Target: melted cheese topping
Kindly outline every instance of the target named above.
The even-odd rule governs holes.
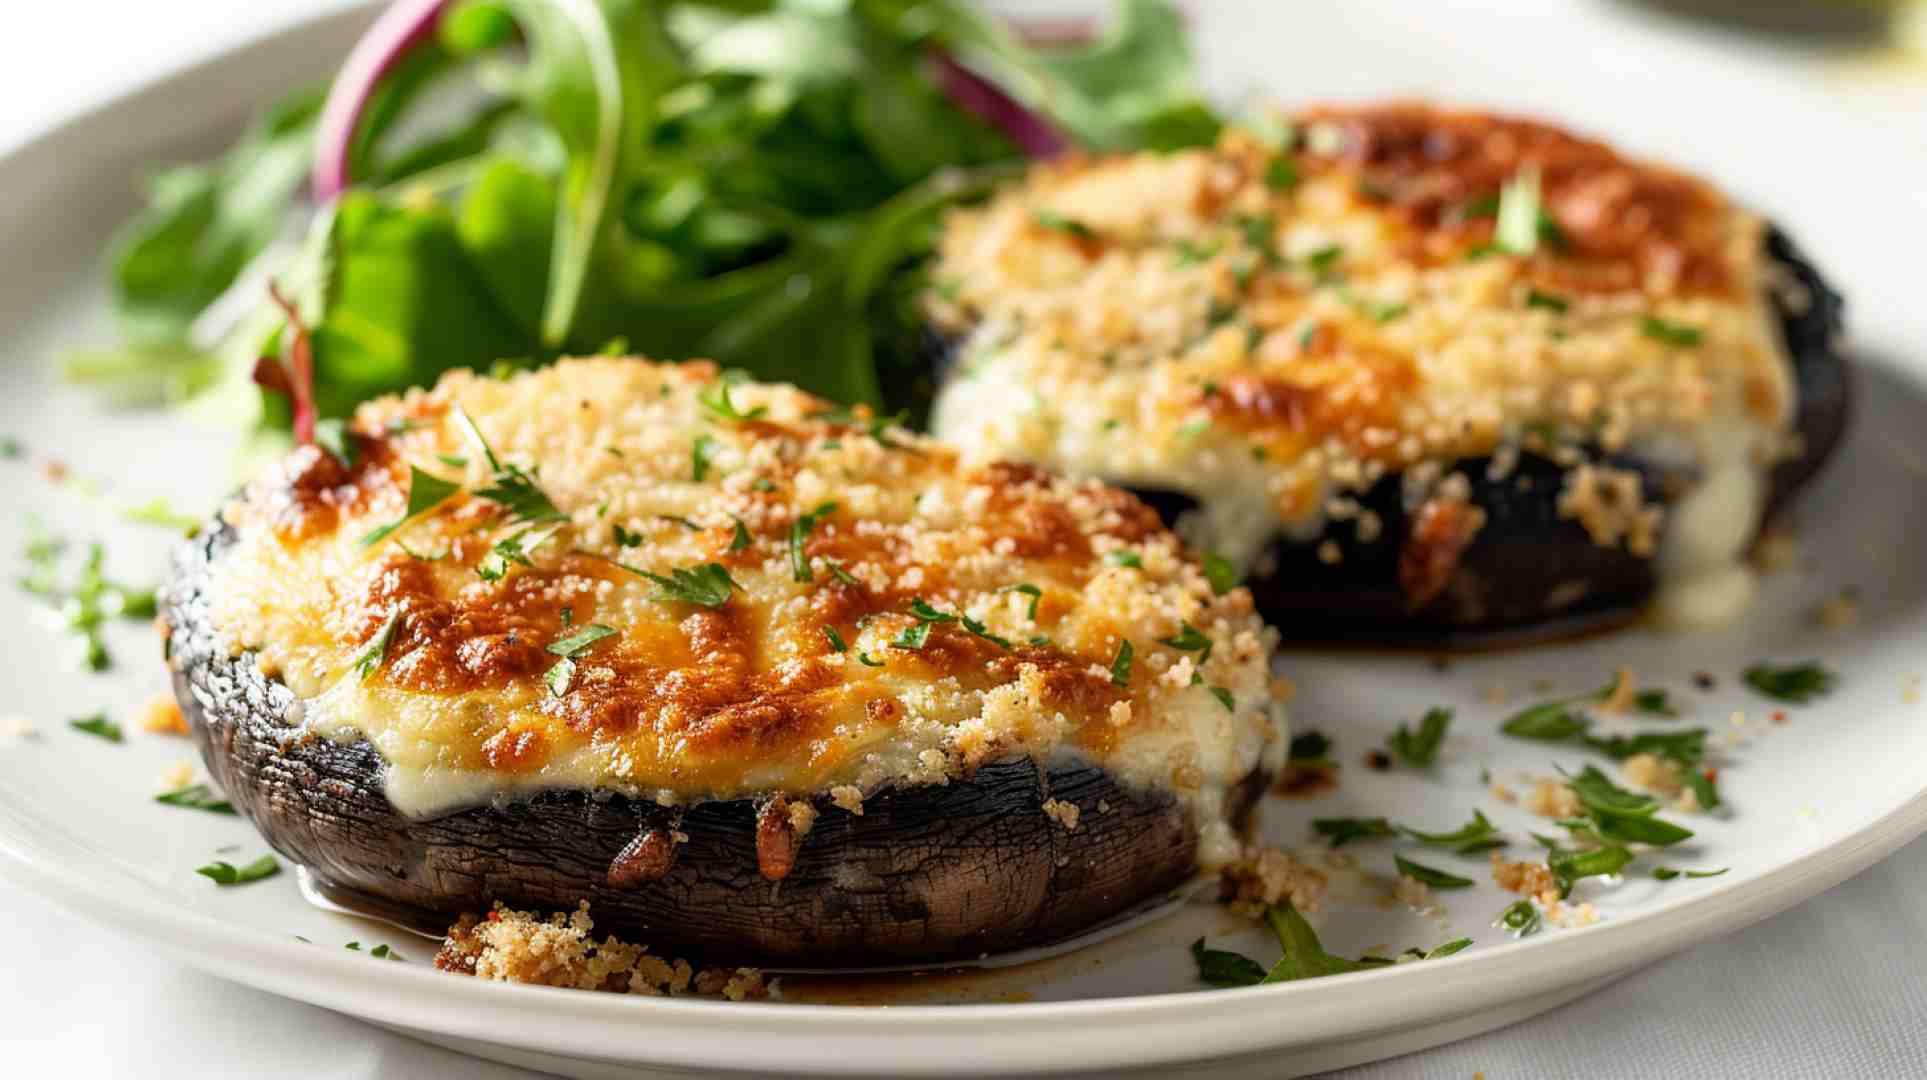
[[[953,211],[946,224],[928,310],[939,328],[960,339],[959,366],[936,402],[934,430],[974,455],[1024,460],[1198,498],[1202,510],[1179,526],[1195,544],[1249,562],[1279,533],[1308,538],[1348,508],[1346,496],[1398,471],[1425,490],[1459,459],[1527,449],[1556,457],[1582,442],[1700,472],[1702,486],[1752,478],[1702,510],[1683,503],[1663,538],[1662,568],[1677,577],[1730,571],[1761,513],[1765,468],[1785,450],[1795,390],[1764,286],[1763,223],[1701,183],[1536,123],[1411,106],[1315,111],[1298,118],[1296,149],[1281,151],[1234,129],[1214,149],[1047,163],[983,207]],[[1545,218],[1529,256],[1494,250],[1495,207],[1504,184],[1536,174]],[[1656,523],[1608,531],[1614,544],[1651,532]]]
[[[387,793],[404,812],[429,813],[493,796],[554,786],[615,788],[668,801],[944,781],[1003,754],[1081,753],[1131,780],[1180,792],[1220,834],[1224,791],[1283,744],[1267,667],[1275,644],[1242,589],[1220,597],[1153,513],[1126,493],[1010,465],[963,466],[947,447],[861,418],[824,418],[828,405],[791,387],[736,384],[727,393],[734,420],[715,411],[725,384],[712,365],[576,359],[502,382],[455,372],[432,390],[366,404],[354,420],[361,453],[353,471],[306,447],[256,481],[226,513],[240,539],[213,567],[216,629],[296,692],[307,729],[332,738],[367,737],[388,762]],[[713,562],[733,584],[717,607],[672,598],[638,570],[664,577]],[[528,523],[487,492],[510,467],[522,469],[562,516]],[[364,536],[404,516],[414,467],[463,489],[373,545]],[[553,677],[555,643],[593,625],[615,631],[579,650],[566,682]],[[917,600],[943,615],[916,649],[901,643],[918,635]],[[520,536],[524,561],[501,558],[500,543]],[[1127,641],[1133,654],[1128,673],[1112,665]]]

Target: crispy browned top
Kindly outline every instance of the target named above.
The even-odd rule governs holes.
[[[724,413],[714,407],[723,382],[712,366],[576,360],[504,383],[455,374],[431,392],[374,403],[359,414],[353,468],[314,448],[297,449],[228,512],[243,540],[220,564],[215,610],[222,629],[296,689],[318,729],[368,735],[397,765],[697,794],[939,779],[997,753],[1071,745],[1103,758],[1155,741],[1161,756],[1195,740],[1194,712],[1240,730],[1269,729],[1265,637],[1242,591],[1219,597],[1150,510],[1118,489],[1065,482],[1023,465],[960,466],[949,449],[859,416],[821,416],[829,406],[789,388],[734,384]],[[460,484],[460,490],[373,544],[362,538],[406,514],[414,469]],[[678,593],[652,581],[711,565],[725,595]],[[519,477],[557,508],[552,519],[490,494]],[[564,659],[557,644],[593,626],[612,631]],[[1173,647],[1188,625],[1209,637],[1213,655],[1201,668],[1197,646]],[[1122,679],[1112,664],[1126,640],[1137,658]]]

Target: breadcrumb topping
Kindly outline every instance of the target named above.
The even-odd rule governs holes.
[[[737,1001],[767,997],[769,989],[760,970],[746,967],[694,969],[687,960],[658,958],[643,945],[622,942],[612,936],[598,941],[591,935],[594,927],[586,900],[573,912],[542,916],[534,912],[513,910],[499,903],[482,919],[466,913],[449,930],[434,963],[437,969],[493,981],[652,996],[705,995]]]
[[[1299,911],[1316,912],[1322,905],[1330,883],[1327,874],[1303,863],[1290,853],[1276,847],[1249,844],[1240,858],[1225,869],[1222,876],[1225,902],[1233,911],[1250,918],[1261,918],[1267,908],[1287,899]]]

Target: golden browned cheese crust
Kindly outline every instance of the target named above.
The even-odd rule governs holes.
[[[215,566],[215,625],[302,698],[302,721],[321,735],[368,737],[393,767],[388,793],[404,810],[440,808],[500,792],[555,785],[610,786],[671,801],[853,786],[845,800],[889,782],[943,783],[1003,753],[1082,752],[1143,783],[1219,788],[1243,777],[1277,736],[1267,665],[1274,645],[1242,589],[1220,596],[1150,511],[1127,493],[1011,465],[962,466],[950,449],[787,388],[727,383],[712,365],[575,359],[504,381],[454,372],[433,389],[366,404],[354,419],[359,456],[351,470],[316,448],[297,449],[226,511],[241,539]],[[373,544],[369,532],[405,517],[415,469],[460,488]],[[557,512],[548,518],[501,494],[518,472]],[[676,594],[654,581],[707,567],[711,591]],[[563,658],[570,636],[610,631]],[[1129,670],[1115,662],[1129,641]]]
[[[1703,182],[1534,121],[1413,105],[1314,108],[1293,116],[1288,144],[1232,128],[1214,148],[1046,163],[981,207],[956,210],[947,221],[927,309],[938,328],[959,339],[957,368],[936,404],[934,430],[972,455],[1023,459],[1127,484],[1181,491],[1204,501],[1190,539],[1247,560],[1282,530],[1303,536],[1350,511],[1346,499],[1390,472],[1406,473],[1418,498],[1456,461],[1521,448],[1549,453],[1583,441],[1709,472],[1735,462],[1757,471],[1785,452],[1793,395],[1789,363],[1767,300],[1763,222]],[[1529,209],[1525,240],[1497,229],[1502,190],[1514,186]]]

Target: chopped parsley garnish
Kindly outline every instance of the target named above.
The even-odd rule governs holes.
[[[561,697],[566,695],[576,669],[576,657],[603,639],[618,632],[613,628],[605,625],[591,623],[574,633],[547,646],[547,651],[561,658],[544,676],[544,681],[554,696]]]
[[[1691,879],[1699,879],[1717,877],[1727,873],[1730,868],[1723,868],[1707,871],[1681,870],[1665,867],[1658,867],[1653,870],[1652,876],[1656,879],[1662,881],[1669,881],[1682,876]]]
[[[1562,899],[1570,895],[1572,887],[1581,879],[1594,876],[1608,876],[1617,874],[1633,861],[1634,855],[1628,848],[1615,845],[1586,850],[1565,849],[1540,838],[1549,847],[1546,864],[1559,887],[1559,894]]]
[[[1332,244],[1316,249],[1305,256],[1304,261],[1307,268],[1320,278],[1328,277],[1344,255],[1344,248],[1340,245]]]
[[[75,730],[116,743],[123,742],[123,732],[120,725],[108,719],[105,713],[97,713],[86,717],[70,720],[68,725]]]
[[[666,577],[618,562],[616,566],[656,583],[659,588],[652,598],[659,602],[674,601],[689,603],[708,608],[718,608],[725,605],[736,585],[725,567],[718,563],[712,562],[686,568],[676,568]]]
[[[1288,750],[1288,759],[1290,763],[1305,767],[1317,767],[1328,766],[1332,764],[1329,757],[1331,742],[1328,737],[1317,731],[1309,731],[1292,737]]]
[[[740,519],[732,517],[734,528],[728,551],[735,552],[748,548],[752,542],[751,536],[745,525]]]
[[[447,454],[436,454],[437,460],[452,468],[466,468],[469,460],[466,456]]]
[[[559,522],[544,530],[526,528],[496,543],[488,554],[476,565],[476,573],[484,581],[493,582],[501,580],[506,575],[510,564],[533,567],[531,553],[552,538],[563,528],[565,523]]]
[[[122,518],[134,522],[191,534],[200,526],[203,519],[176,511],[164,497],[156,497],[145,503],[122,507],[119,512]]]
[[[155,796],[155,801],[162,804],[232,815],[236,813],[230,801],[219,796],[205,783],[197,783]]]
[[[1196,265],[1207,261],[1219,253],[1221,246],[1217,244],[1198,245],[1186,240],[1180,240],[1176,242],[1177,265],[1182,266]]]
[[[1559,824],[1578,838],[1606,846],[1635,843],[1666,847],[1694,836],[1692,831],[1654,817],[1659,805],[1655,799],[1619,787],[1595,767],[1588,766],[1580,775],[1568,778],[1568,785],[1587,812],[1583,817],[1562,820]]]
[[[1762,694],[1780,701],[1798,704],[1808,704],[1814,697],[1828,693],[1834,688],[1836,677],[1816,661],[1782,666],[1767,664],[1756,664],[1745,669],[1743,676],[1746,683]]]
[[[1721,803],[1715,786],[1705,775],[1694,768],[1704,760],[1706,729],[1640,732],[1628,735],[1596,736],[1589,734],[1591,723],[1581,707],[1607,701],[1618,689],[1617,681],[1593,692],[1534,705],[1510,717],[1500,729],[1507,735],[1549,742],[1574,742],[1621,761],[1638,754],[1649,753],[1673,762],[1703,808],[1712,809]],[[1677,715],[1663,689],[1651,689],[1634,694],[1633,707],[1642,713],[1671,717]]]
[[[682,515],[660,514],[655,516],[660,520],[675,524],[693,532],[702,530],[702,526],[691,519]]]
[[[1491,246],[1498,251],[1520,256],[1535,254],[1542,242],[1553,248],[1563,247],[1565,242],[1564,232],[1542,205],[1540,178],[1537,170],[1528,168],[1503,185],[1496,206],[1496,219]]]
[[[1142,569],[1143,565],[1141,555],[1137,552],[1120,548],[1107,552],[1105,558],[1108,563],[1115,566]]]
[[[1001,592],[1014,592],[1027,596],[1029,600],[1027,608],[1027,617],[1031,622],[1036,622],[1038,605],[1042,595],[1041,591],[1037,586],[1027,583],[1022,583],[999,590]]]
[[[751,485],[752,490],[762,493],[767,493],[775,490],[775,484],[765,476],[757,476],[752,480]]]
[[[20,440],[16,437],[9,435],[0,437],[0,458],[11,460],[16,460],[24,456],[25,450]]]
[[[386,653],[402,614],[401,608],[397,608],[387,617],[361,654],[356,657],[354,664],[358,677],[364,679],[371,673],[380,668],[385,659]]]
[[[149,620],[157,612],[157,595],[154,589],[140,589],[110,580],[103,573],[105,549],[99,542],[90,543],[77,573],[70,583],[62,580],[62,556],[68,547],[65,541],[46,532],[35,518],[27,519],[28,539],[24,554],[29,569],[17,582],[24,591],[39,596],[60,610],[63,627],[77,637],[82,646],[83,663],[89,671],[104,671],[112,665],[102,629],[111,616]]]
[[[1508,906],[1500,915],[1493,925],[1515,933],[1520,937],[1530,936],[1542,927],[1542,916],[1537,907],[1529,900],[1521,899]]]
[[[861,582],[836,560],[826,559],[824,561],[833,579],[844,585],[853,586],[860,586]]]
[[[406,510],[400,519],[372,530],[361,538],[360,544],[365,547],[377,544],[422,514],[432,509],[460,490],[460,485],[432,475],[411,464],[410,469],[410,484]]]
[[[1215,595],[1222,596],[1234,589],[1241,583],[1241,576],[1235,566],[1227,559],[1214,553],[1206,553],[1203,559],[1203,569],[1208,582]]]
[[[1411,878],[1433,888],[1450,889],[1471,887],[1474,883],[1471,879],[1452,874],[1419,864],[1395,854],[1395,865],[1399,874]]]
[[[345,467],[352,468],[359,455],[359,444],[343,418],[326,418],[315,421],[313,431],[315,443],[332,456]]]
[[[1641,320],[1641,332],[1648,337],[1674,346],[1695,346],[1702,342],[1703,332],[1698,328],[1670,322],[1656,316],[1647,315]]]
[[[837,630],[831,626],[825,625],[820,628],[823,635],[832,649],[836,652],[841,653],[847,652],[847,645]]]
[[[1085,223],[1068,218],[1058,212],[1047,209],[1038,209],[1033,212],[1033,220],[1042,227],[1067,234],[1081,240],[1094,240],[1096,235],[1093,229]]]
[[[866,666],[877,667],[886,666],[883,661],[873,659],[865,652],[860,651],[857,655],[860,662]]]
[[[1259,253],[1267,264],[1276,265],[1284,261],[1275,246],[1277,223],[1275,216],[1268,214],[1244,216],[1238,218],[1232,223],[1239,229],[1246,244],[1253,250]]]
[[[1328,839],[1331,848],[1336,849],[1354,840],[1395,836],[1399,833],[1387,818],[1320,818],[1313,821],[1313,828],[1319,835]]]
[[[448,557],[450,551],[446,550],[432,555],[414,550],[404,541],[397,539],[396,544],[405,554],[416,561],[427,562],[435,562],[440,561]]]
[[[737,423],[758,419],[767,413],[767,406],[757,406],[747,411],[740,410],[731,400],[731,387],[738,379],[727,373],[712,385],[710,392],[698,394],[697,399],[702,408],[714,418],[726,422]]]
[[[694,439],[691,452],[692,477],[695,482],[702,482],[706,477],[711,467],[712,456],[719,441],[714,436],[703,434]]]
[[[1266,187],[1273,192],[1285,192],[1295,187],[1299,178],[1295,165],[1290,158],[1281,156],[1272,159],[1267,165],[1263,178]]]
[[[640,532],[627,530],[620,522],[612,525],[613,536],[619,547],[634,547],[641,546],[644,542],[644,535]]]
[[[932,622],[920,622],[904,629],[895,639],[890,642],[893,647],[916,651],[921,650],[927,643]]]
[[[1197,667],[1203,667],[1209,660],[1213,647],[1213,641],[1187,622],[1181,622],[1181,630],[1179,634],[1167,639],[1159,639],[1158,643],[1182,651],[1194,651],[1200,653],[1196,661]]]
[[[1268,908],[1265,921],[1281,945],[1282,957],[1268,970],[1241,954],[1205,948],[1202,937],[1193,944],[1191,950],[1202,980],[1216,986],[1243,986],[1279,983],[1373,969],[1401,961],[1369,956],[1351,960],[1327,953],[1309,923],[1286,901]],[[1459,938],[1429,950],[1407,949],[1399,960],[1427,960],[1451,955],[1473,944],[1469,938]]]
[[[1125,639],[1120,641],[1119,647],[1110,666],[1111,680],[1115,686],[1127,687],[1131,679],[1134,651],[1131,640]]]
[[[1220,704],[1224,707],[1227,712],[1236,712],[1235,699],[1229,690],[1221,686],[1213,685],[1208,685],[1207,689]]]
[[[1560,296],[1535,289],[1529,289],[1526,299],[1526,307],[1531,308],[1542,308],[1558,313],[1565,313],[1570,307],[1569,301]]]
[[[505,506],[514,522],[538,522],[560,518],[565,516],[536,484],[534,475],[516,465],[500,461],[491,449],[475,420],[458,404],[454,409],[456,417],[466,436],[483,455],[492,473],[491,485],[476,492],[477,496]],[[411,488],[411,508],[413,499]]]
[[[789,552],[794,581],[808,583],[814,580],[806,550],[806,540],[821,519],[835,512],[838,505],[833,501],[823,503],[807,513],[796,518],[792,524],[789,535]]]
[[[1461,855],[1467,855],[1507,845],[1507,841],[1481,811],[1475,809],[1472,820],[1453,832],[1429,833],[1401,825],[1395,827],[1403,835],[1426,845],[1450,850]]]
[[[197,868],[196,873],[209,878],[218,885],[225,886],[248,883],[269,878],[279,873],[280,867],[272,853],[244,866],[236,867],[224,861],[219,861]]]
[[[1388,747],[1399,760],[1414,767],[1426,767],[1432,764],[1453,717],[1452,710],[1437,707],[1426,710],[1416,732],[1411,731],[1402,723],[1388,740]]]

